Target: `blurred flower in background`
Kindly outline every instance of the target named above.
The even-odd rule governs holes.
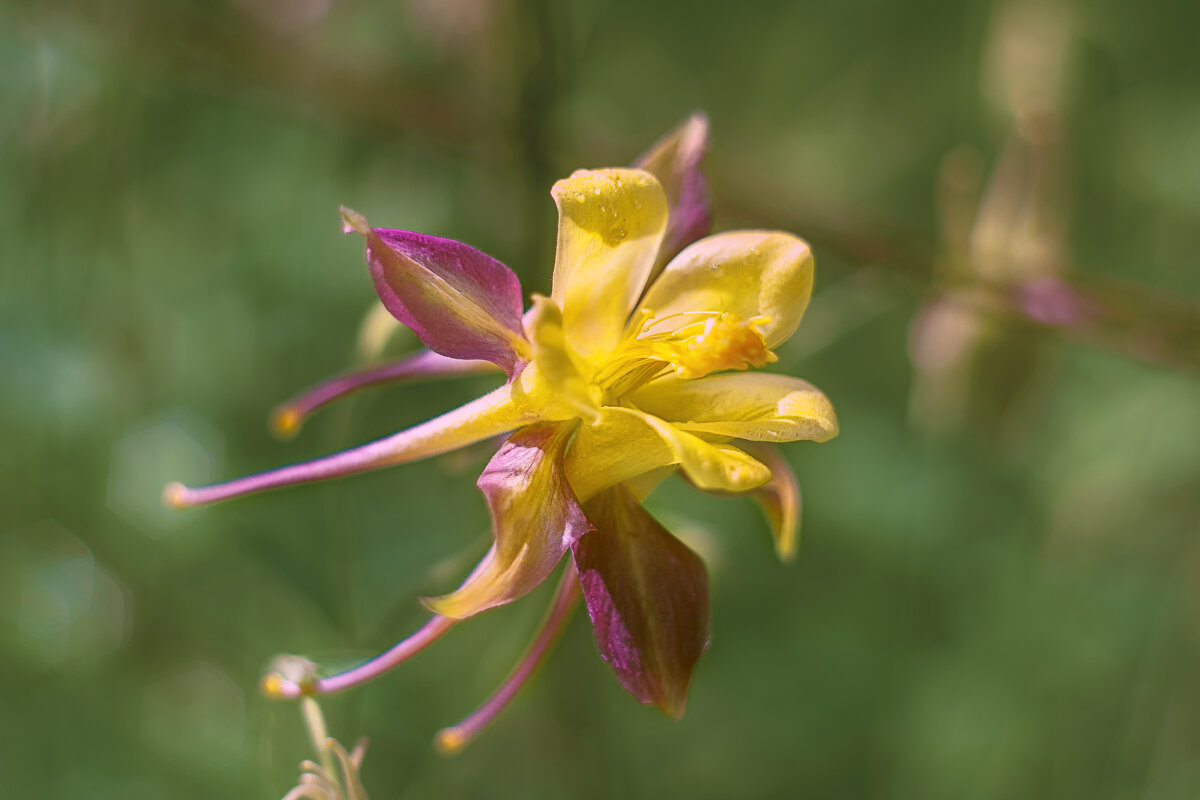
[[[927,429],[938,430],[973,422],[994,430],[1005,423],[1038,373],[1046,333],[1012,325],[1013,307],[1035,322],[1069,329],[1083,324],[1087,303],[1060,277],[1067,268],[1062,121],[1060,110],[1072,50],[1070,11],[1060,4],[1013,1],[996,5],[983,72],[985,95],[1008,129],[998,158],[984,182],[983,158],[967,145],[955,148],[942,160],[938,202],[943,234],[935,277],[947,288],[926,301],[910,332],[910,352],[916,372],[910,406],[915,420]]]

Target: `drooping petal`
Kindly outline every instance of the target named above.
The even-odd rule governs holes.
[[[650,278],[651,282],[680,250],[709,233],[713,216],[705,178],[700,168],[702,159],[708,147],[708,118],[702,113],[696,113],[665,136],[635,162],[634,166],[652,173],[660,180],[666,193],[669,212],[666,234]]]
[[[563,465],[564,452],[577,423],[539,423],[525,427],[513,434],[490,461],[478,482],[492,512],[494,546],[457,591],[441,597],[425,599],[425,605],[435,613],[454,618],[464,618],[523,596],[540,584],[557,565],[568,548],[591,528],[567,482]]]
[[[345,231],[360,233],[367,241],[367,257],[375,287],[382,302],[396,318],[410,327],[428,348],[451,358],[487,360],[499,365],[511,378],[529,354],[521,323],[523,304],[520,285],[516,275],[499,261],[461,242],[404,231],[371,228],[361,214],[342,208]]]
[[[669,421],[685,431],[760,441],[783,441],[806,440],[825,442],[838,434],[838,423],[832,404],[822,392],[807,382],[790,376],[764,373],[726,373],[688,380],[669,376],[642,387],[631,394],[631,402],[640,409]]]
[[[660,182],[647,171],[627,169],[608,169],[577,172],[555,184],[551,192],[560,212],[552,297],[562,310],[567,341],[583,358],[605,353],[617,345],[628,316],[640,296],[661,245],[667,220],[667,201]]]
[[[518,663],[493,694],[473,712],[457,724],[439,731],[435,739],[435,745],[439,751],[447,755],[457,754],[507,707],[532,677],[559,637],[576,606],[580,593],[577,573],[573,565],[569,563],[562,576],[553,601],[534,639]]]
[[[202,505],[264,490],[340,477],[413,461],[447,452],[514,429],[536,419],[513,404],[509,383],[486,395],[426,422],[361,446],[310,461],[299,463],[218,484],[194,488],[171,482],[164,490],[163,499],[168,507],[179,509]]]
[[[622,686],[641,702],[655,705],[675,719],[683,715],[687,691],[694,665],[708,643],[709,607],[707,575],[702,559],[657,523],[623,487],[617,486],[601,494],[585,505],[585,513],[597,528],[574,544],[573,553],[597,646]]]
[[[738,448],[725,444],[710,443],[649,414],[627,408],[605,407],[596,423],[582,425],[567,456],[566,469],[569,481],[580,500],[584,502],[602,490],[665,466],[677,464],[692,482],[702,489],[732,492],[744,492],[762,485],[770,478],[769,470]]]
[[[672,451],[674,459],[689,480],[701,489],[731,492],[744,492],[762,485],[770,479],[769,469],[737,447],[722,443],[710,443],[659,418],[649,414],[641,414],[644,421],[653,428]]]
[[[763,443],[750,443],[747,449],[753,456],[768,466],[772,474],[771,479],[761,487],[752,491],[750,495],[760,506],[769,524],[775,544],[777,554],[782,561],[789,561],[795,558],[799,540],[802,497],[798,481],[790,465],[774,445]]]
[[[271,426],[277,437],[290,439],[297,433],[307,418],[317,410],[335,400],[366,388],[402,381],[473,375],[493,371],[497,367],[489,361],[455,359],[427,350],[391,362],[340,375],[318,384],[276,408],[271,414]]]
[[[791,234],[766,231],[739,231],[711,236],[690,245],[671,261],[643,297],[638,309],[650,311],[655,319],[671,318],[660,324],[669,330],[702,318],[698,314],[728,313],[742,319],[766,318],[758,327],[767,348],[773,348],[790,336],[798,325],[811,296],[814,273],[813,257],[807,243]],[[661,326],[651,325],[646,330],[657,331]]]

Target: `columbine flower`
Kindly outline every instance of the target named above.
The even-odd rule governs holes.
[[[263,683],[268,695],[289,697],[336,692],[368,680],[417,653],[461,620],[525,595],[548,577],[569,550],[571,557],[544,624],[514,672],[479,710],[438,736],[443,750],[458,750],[508,703],[540,663],[582,592],[601,654],[628,692],[678,718],[693,668],[708,640],[708,581],[701,559],[645,512],[639,501],[676,469],[700,490],[751,494],[763,502],[783,556],[793,551],[800,494],[793,475],[768,442],[830,439],[838,431],[833,409],[823,393],[796,377],[741,372],[776,361],[773,350],[796,329],[810,297],[814,265],[808,244],[788,233],[747,230],[705,237],[710,218],[699,162],[706,140],[706,121],[697,116],[670,135],[632,168],[578,171],[551,189],[560,213],[552,295],[536,295],[525,313],[518,278],[500,262],[462,243],[404,231],[372,228],[361,215],[343,209],[344,230],[364,236],[371,275],[383,305],[419,336],[429,351],[395,364],[336,379],[311,391],[275,415],[278,428],[293,431],[311,409],[362,386],[415,375],[454,374],[499,367],[509,378],[503,386],[459,408],[397,434],[328,457],[204,488],[167,487],[167,502],[181,508],[272,488],[336,477],[413,461],[509,432],[477,483],[492,513],[494,546],[455,592],[424,601],[435,615],[423,628],[376,658],[343,674],[296,682],[272,673]]]

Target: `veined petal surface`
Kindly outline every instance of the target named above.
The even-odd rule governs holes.
[[[631,400],[638,408],[669,421],[686,431],[760,441],[830,440],[838,433],[838,424],[832,404],[822,392],[807,382],[790,376],[764,373],[726,373],[695,379],[680,379],[669,376],[642,387],[631,394]]]
[[[577,422],[532,424],[514,433],[491,460],[478,481],[478,486],[486,497],[493,519],[494,546],[458,590],[448,595],[425,600],[425,604],[435,613],[454,618],[464,618],[521,597],[539,585],[553,570],[569,547],[591,528],[567,482],[563,465],[564,451]]]
[[[498,364],[511,378],[529,354],[522,327],[523,302],[519,281],[512,271],[496,259],[461,242],[399,230],[371,229],[363,216],[343,208],[344,229],[362,234],[367,241],[367,258],[375,288],[383,304],[399,320],[410,327],[429,349],[452,358],[485,360]]]
[[[671,261],[647,291],[638,308],[652,311],[655,319],[672,318],[661,324],[673,328],[688,323],[690,314],[729,313],[746,320],[764,316],[767,320],[758,327],[767,348],[772,348],[787,339],[798,325],[810,298],[814,276],[814,263],[809,244],[791,234],[767,231],[739,231],[711,236],[690,245]],[[658,325],[647,330],[658,331]]]
[[[625,488],[618,486],[604,492],[585,505],[585,512],[596,529],[578,540],[572,549],[598,649],[623,687],[641,702],[655,705],[675,719],[683,715],[687,691],[694,665],[708,643],[709,603],[707,574],[701,559],[653,519]]]
[[[667,200],[660,182],[648,172],[631,169],[607,169],[591,171],[581,170],[555,184],[551,192],[560,212],[552,297],[562,310],[567,341],[581,356],[590,357],[609,352],[619,341],[629,314],[641,294],[660,247],[667,222]]]
[[[651,282],[675,255],[686,246],[708,234],[711,228],[713,216],[705,178],[701,169],[701,161],[708,147],[708,118],[702,113],[696,113],[665,136],[635,162],[634,166],[652,173],[660,180],[666,194],[669,212],[665,236],[650,278]]]

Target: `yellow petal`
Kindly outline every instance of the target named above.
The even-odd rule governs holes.
[[[599,419],[594,423],[581,426],[564,462],[570,485],[582,504],[601,490],[676,462],[674,455],[661,436],[638,415],[619,408],[608,407],[601,409]]]
[[[556,183],[551,191],[560,213],[552,298],[562,309],[566,339],[584,358],[606,353],[617,344],[629,314],[640,296],[661,244],[667,220],[667,202],[661,183],[648,172],[630,169],[609,169],[578,172]]]
[[[811,295],[814,273],[814,262],[808,243],[790,234],[766,231],[739,231],[707,237],[687,247],[669,264],[648,290],[640,305],[657,319],[679,314],[663,324],[673,329],[694,320],[686,316],[693,313],[730,313],[742,319],[767,318],[758,328],[768,348],[773,348],[790,336],[798,325]],[[660,330],[656,325],[648,330]]]
[[[642,502],[667,478],[677,470],[677,465],[668,465],[640,475],[625,482],[625,486],[638,501]]]
[[[772,477],[769,469],[738,448],[728,444],[707,442],[702,439],[650,414],[641,414],[644,421],[654,428],[671,450],[677,463],[691,482],[701,489],[734,492],[742,492],[761,486]]]
[[[601,410],[599,422],[582,426],[566,460],[568,479],[580,502],[584,502],[600,490],[669,465],[677,464],[695,485],[703,489],[733,492],[744,492],[766,483],[770,477],[770,470],[736,447],[707,442],[656,417],[633,409],[607,407]]]
[[[759,373],[727,373],[691,380],[667,377],[642,387],[630,395],[630,401],[640,409],[669,421],[683,430],[712,435],[764,441],[792,441],[799,440],[826,441],[837,435],[838,425],[833,406],[824,394],[806,381],[786,375]]]
[[[597,401],[581,374],[565,340],[562,315],[556,303],[548,298],[534,294],[532,308],[525,314],[524,327],[532,346],[533,358],[514,383],[512,392],[514,404],[532,414],[546,420],[561,420],[580,417],[594,422],[598,414]]]

